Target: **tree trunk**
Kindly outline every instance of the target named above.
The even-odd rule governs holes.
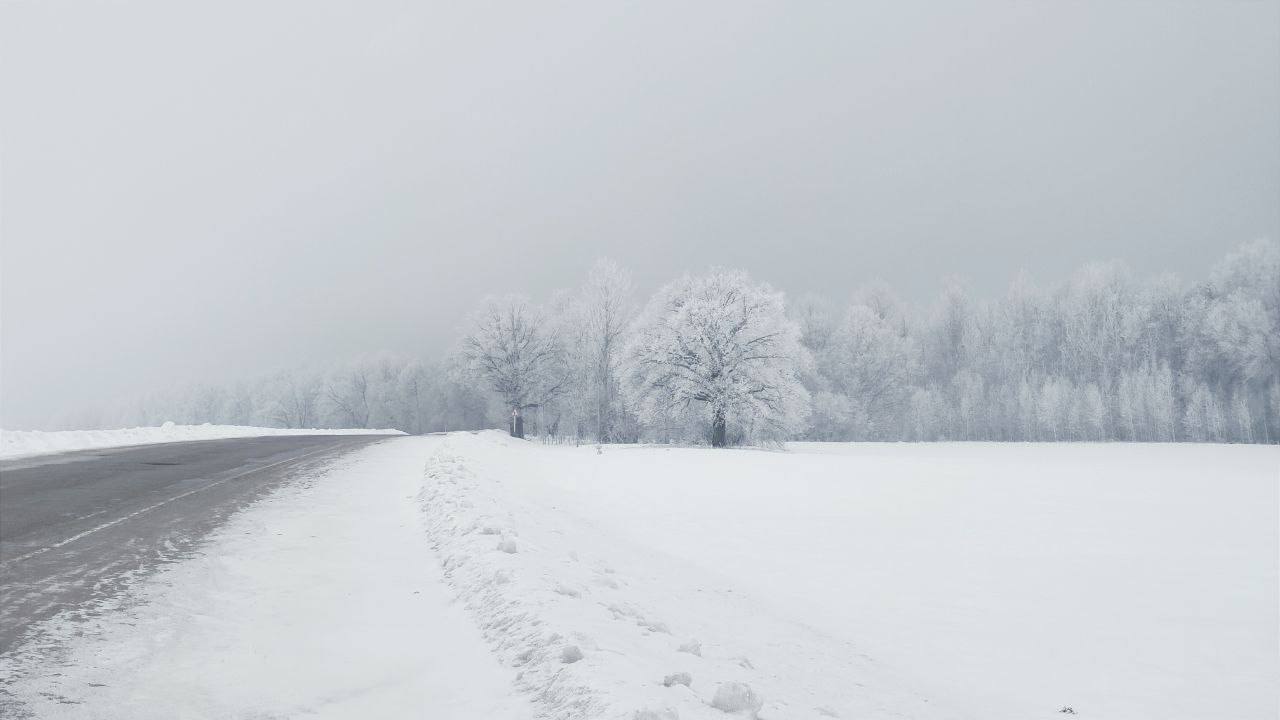
[[[713,415],[711,435],[711,443],[712,447],[725,447],[726,443],[726,420],[723,411],[716,410]]]
[[[610,415],[610,406],[608,383],[607,378],[601,390],[600,402],[597,410],[598,414],[597,423],[597,442],[604,443],[611,441],[609,425]]]

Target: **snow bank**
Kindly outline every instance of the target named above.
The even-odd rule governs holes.
[[[83,450],[184,441],[291,435],[326,435],[405,434],[397,429],[289,429],[223,425],[180,425],[167,423],[159,427],[142,427],[106,430],[66,431],[20,431],[0,430],[0,459],[23,457]]]
[[[1082,444],[796,444],[786,453],[739,450],[538,446],[486,433],[451,435],[430,462],[421,504],[445,573],[501,660],[520,671],[520,682],[550,718],[681,718],[958,718],[1016,720],[1060,718],[1064,705],[1095,720],[1272,718],[1280,691],[1280,630],[1275,612],[1280,561],[1280,448],[1255,446]],[[575,663],[561,662],[568,645],[583,653]],[[518,545],[518,554],[498,549],[506,539]]]
[[[27,716],[5,701],[20,701],[32,717],[95,720],[197,718],[431,718],[435,720],[529,720],[533,708],[511,688],[510,672],[496,662],[462,608],[454,604],[435,564],[422,561],[428,551],[416,502],[424,459],[439,438],[406,437],[356,450],[316,475],[298,480],[230,519],[193,557],[165,567],[113,605],[114,612],[68,610],[47,624],[39,640],[0,657],[0,715]]]

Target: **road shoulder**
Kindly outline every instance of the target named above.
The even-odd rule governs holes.
[[[313,477],[301,479],[237,515],[214,533],[196,556],[170,566],[137,586],[128,607],[86,623],[50,627],[50,635],[67,637],[66,655],[49,672],[14,672],[23,661],[21,651],[0,661],[0,673],[10,678],[7,689],[32,715],[66,717],[381,717],[402,716],[408,708],[435,718],[517,718],[533,714],[512,689],[510,673],[500,666],[442,582],[413,501],[421,485],[424,462],[437,438],[398,438],[356,451]]]

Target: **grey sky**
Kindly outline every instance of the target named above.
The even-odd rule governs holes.
[[[482,294],[515,290],[538,296],[577,282],[595,255],[609,255],[632,270],[643,293],[685,270],[721,264],[743,267],[791,292],[814,290],[841,300],[860,282],[880,277],[909,299],[926,300],[948,273],[967,275],[978,293],[995,293],[1021,268],[1052,282],[1087,260],[1119,257],[1141,273],[1170,270],[1195,278],[1228,249],[1251,238],[1280,236],[1280,5],[1274,2],[671,3],[153,2],[0,0],[1,425],[35,427],[70,409],[188,379],[229,377],[368,350],[438,352]]]

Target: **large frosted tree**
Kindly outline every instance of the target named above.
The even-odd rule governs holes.
[[[654,424],[686,415],[692,409],[702,410],[712,447],[726,446],[730,425],[756,437],[786,438],[801,429],[808,411],[809,399],[798,374],[810,361],[800,342],[800,327],[785,314],[784,295],[763,284],[754,283],[745,272],[717,269],[703,276],[681,278],[658,291],[639,318],[629,350],[628,387],[643,421]]]
[[[562,349],[554,333],[541,314],[521,296],[488,299],[472,320],[472,332],[465,338],[463,352],[470,372],[489,386],[502,400],[511,415],[510,432],[515,437],[524,437],[524,415],[527,410],[544,406],[559,397],[565,390],[568,378],[564,368]]]

